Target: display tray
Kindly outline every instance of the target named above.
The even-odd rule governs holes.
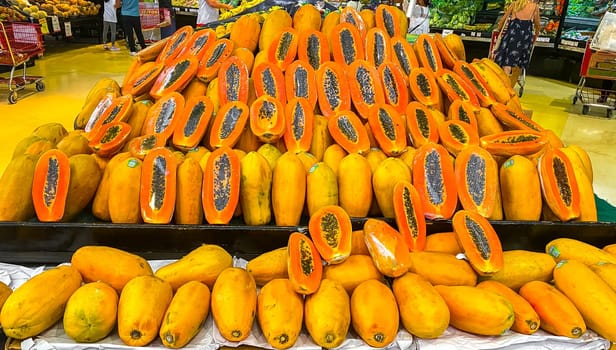
[[[245,258],[251,258],[263,252],[287,245],[288,234],[296,231],[308,232],[304,222],[295,227],[283,226],[245,226],[239,220],[228,225],[117,224],[94,222],[60,223],[18,222],[0,222],[0,262],[25,265],[56,264],[69,261],[72,254],[77,248],[86,245],[104,245],[126,250],[140,255],[147,259],[177,259],[203,243],[218,244],[234,255]],[[601,247],[616,242],[616,224],[596,222],[591,223],[573,222],[566,223],[558,222],[492,221],[492,225],[501,239],[503,250],[525,249],[543,252],[546,244],[554,238],[563,237],[574,238]],[[452,231],[451,220],[427,221],[427,234]],[[354,229],[361,229],[366,218],[352,220]],[[393,220],[387,220],[393,225]]]

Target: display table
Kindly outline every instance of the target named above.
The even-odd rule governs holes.
[[[88,41],[95,40],[99,45],[102,41],[102,15],[94,15],[92,16],[81,16],[62,18],[57,17],[57,22],[51,17],[47,17],[48,34],[57,40],[62,39],[73,41],[80,41],[84,40]]]

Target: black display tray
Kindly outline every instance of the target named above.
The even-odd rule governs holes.
[[[147,259],[177,259],[203,243],[218,244],[234,255],[246,258],[251,258],[263,252],[286,245],[289,234],[295,231],[306,232],[306,226],[288,227],[266,226],[247,226],[240,223],[227,225],[165,225],[143,224],[79,223],[2,222],[0,222],[0,262],[24,265],[55,264],[70,261],[71,254],[78,248],[85,245],[104,245],[126,250],[140,255]],[[601,247],[616,242],[616,224],[612,223],[549,222],[493,221],[492,224],[500,238],[504,249],[526,249],[536,251],[544,251],[544,247],[550,240],[560,237],[570,237]],[[427,233],[451,231],[451,221],[427,221]],[[360,229],[366,219],[353,219],[354,229]]]

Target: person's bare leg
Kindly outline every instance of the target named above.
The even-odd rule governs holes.
[[[503,66],[503,70],[507,75],[511,75],[512,71],[512,67],[510,66]]]

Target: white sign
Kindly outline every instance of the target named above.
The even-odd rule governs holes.
[[[58,18],[57,16],[51,16],[52,25],[52,29],[54,33],[60,32],[61,30]]]
[[[72,37],[72,33],[71,26],[70,22],[64,22],[65,32],[65,37],[67,38]]]

